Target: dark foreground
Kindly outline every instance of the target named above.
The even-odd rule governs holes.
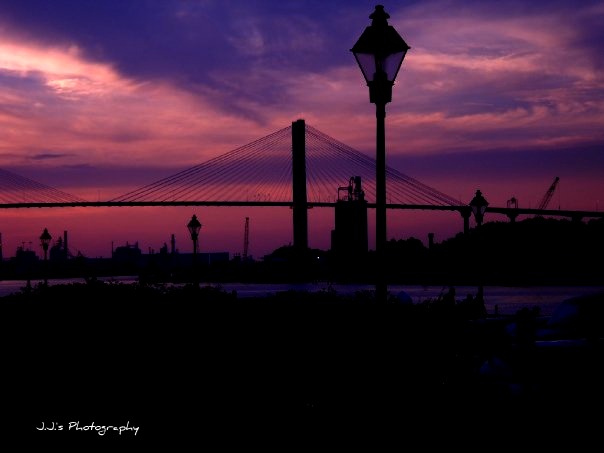
[[[219,446],[220,451],[245,444],[245,449],[275,447],[284,452],[300,447],[315,450],[369,440],[372,451],[384,450],[377,445],[386,441],[395,448],[416,451],[439,446],[461,446],[473,450],[494,450],[506,443],[531,442],[536,446],[557,445],[566,440],[577,446],[598,437],[604,417],[601,343],[593,342],[579,358],[563,354],[552,362],[541,363],[529,345],[517,344],[505,334],[509,319],[473,319],[456,310],[404,304],[376,305],[369,293],[347,298],[328,293],[310,294],[288,293],[265,299],[242,300],[214,288],[160,290],[132,285],[96,284],[43,288],[33,294],[2,298],[2,421],[0,429],[4,441],[14,437],[20,443],[102,443],[133,448],[147,444]],[[491,357],[522,351],[512,379],[494,378],[480,371]],[[102,435],[99,426],[138,427],[138,432],[108,430]],[[57,430],[39,430],[43,425]]]

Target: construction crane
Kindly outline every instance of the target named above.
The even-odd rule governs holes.
[[[244,238],[243,255],[241,259],[246,260],[248,255],[249,241],[249,217],[246,217],[245,220]]]
[[[550,201],[553,195],[559,181],[559,177],[555,177],[554,181],[553,182],[543,197],[537,209],[541,210],[546,209],[546,208]]]

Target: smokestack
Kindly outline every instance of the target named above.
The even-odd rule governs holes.
[[[175,254],[175,236],[173,233],[171,236],[171,254]]]
[[[65,258],[68,258],[69,254],[68,250],[68,235],[66,230],[64,230],[64,234],[63,249]]]

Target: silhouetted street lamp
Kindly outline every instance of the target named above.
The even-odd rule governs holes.
[[[202,225],[198,220],[196,215],[193,215],[191,219],[187,225],[191,238],[193,242],[193,254],[196,255],[198,251],[198,238],[200,230]]]
[[[477,190],[474,197],[469,204],[476,221],[477,227],[481,226],[485,212],[489,203],[487,201],[482,195],[481,191]],[[479,281],[478,286],[477,298],[484,304],[484,291],[483,287],[484,275],[484,265],[479,265],[477,272],[477,277]],[[478,254],[483,255],[483,241],[481,235],[479,235],[477,243],[478,250]]]
[[[48,248],[50,243],[52,239],[51,235],[49,233],[47,228],[44,228],[44,230],[40,237],[41,245],[43,249],[44,253],[44,282],[46,286],[48,284],[47,273],[47,260]]]
[[[195,274],[195,267],[197,262],[198,244],[198,238],[200,230],[202,226],[198,219],[196,215],[193,215],[191,219],[187,225],[191,238],[193,242],[193,271]]]
[[[482,224],[483,218],[489,203],[487,201],[482,195],[481,191],[477,190],[475,195],[473,199],[471,200],[469,204],[471,208],[475,218],[478,227]]]
[[[376,299],[383,302],[387,301],[387,284],[385,264],[385,249],[387,241],[386,218],[386,175],[385,152],[385,129],[386,103],[391,102],[393,85],[407,51],[411,49],[394,28],[388,24],[387,20],[390,16],[384,10],[383,5],[376,5],[375,10],[369,17],[372,21],[371,25],[367,27],[351,50],[354,55],[369,88],[370,103],[376,104],[376,252],[378,262],[376,288]]]

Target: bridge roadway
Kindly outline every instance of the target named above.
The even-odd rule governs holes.
[[[293,207],[293,202],[247,201],[140,201],[122,202],[104,201],[86,202],[53,202],[41,203],[37,202],[23,203],[0,203],[0,209],[37,208],[93,207],[142,207],[165,206],[199,206],[280,207]],[[604,218],[604,211],[557,210],[547,209],[519,208],[487,207],[486,212],[504,215],[513,220],[519,215],[532,215],[565,217],[580,221],[584,218]],[[416,210],[452,211],[458,211],[464,217],[469,217],[471,213],[470,205],[435,205],[413,204],[387,204],[387,209]],[[308,208],[321,207],[336,207],[336,202],[306,202]],[[375,208],[375,203],[367,203],[367,208]]]

